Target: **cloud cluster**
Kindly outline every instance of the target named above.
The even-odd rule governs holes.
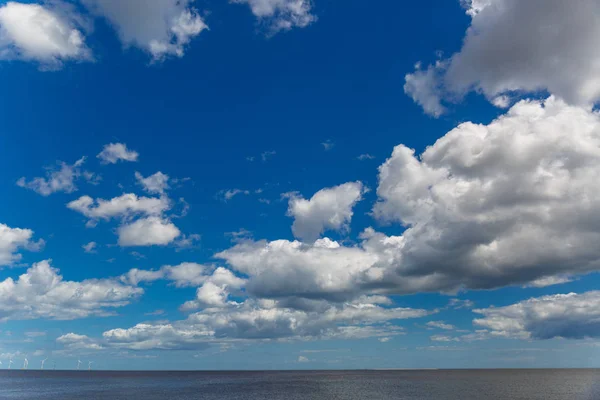
[[[571,339],[594,338],[600,337],[600,292],[595,291],[578,294],[573,293],[550,295],[531,299],[507,306],[472,310],[476,313],[481,314],[482,318],[475,319],[474,324],[490,331],[490,335],[501,337],[533,339],[549,339],[558,337]]]
[[[115,308],[126,306],[143,293],[143,289],[124,284],[116,280],[108,279],[92,279],[79,282],[64,280],[57,269],[52,267],[48,259],[35,264],[16,280],[8,278],[0,282],[0,322],[11,320],[44,318],[48,319],[65,320],[81,318],[92,316],[104,316],[113,315]]]
[[[37,61],[44,68],[54,69],[59,68],[64,61],[73,60],[91,60],[91,54],[85,43],[84,34],[81,29],[79,16],[63,3],[57,2],[48,2],[43,5],[32,3],[22,3],[10,1],[0,6],[0,60],[15,60]]]
[[[404,333],[400,327],[388,324],[388,321],[422,317],[428,315],[427,311],[418,309],[396,308],[384,308],[374,304],[364,303],[356,303],[334,306],[325,302],[320,303],[311,310],[303,310],[285,307],[275,301],[265,300],[248,300],[242,303],[230,303],[226,308],[210,308],[191,315],[185,320],[167,324],[139,324],[129,329],[115,329],[104,332],[103,339],[108,346],[133,349],[176,349],[195,348],[210,342],[238,340],[309,339],[342,339],[391,336]]]
[[[524,101],[517,104],[505,115],[486,125],[462,124],[441,138],[418,157],[407,147],[400,145],[380,168],[377,203],[372,213],[382,222],[401,224],[407,228],[401,236],[389,236],[370,229],[364,230],[359,245],[345,246],[324,237],[311,244],[285,240],[265,241],[245,241],[216,255],[237,271],[248,276],[247,290],[259,297],[297,296],[307,298],[352,298],[366,291],[400,294],[427,291],[453,292],[462,288],[485,289],[532,282],[538,285],[562,282],[548,277],[587,273],[600,268],[600,253],[595,245],[600,239],[600,189],[595,183],[600,173],[600,117],[596,112],[568,105],[553,97],[543,102]]]
[[[18,253],[19,248],[32,251],[39,251],[44,246],[45,242],[41,239],[37,242],[32,240],[34,232],[30,229],[12,228],[5,224],[0,223],[0,267],[5,266],[10,266],[17,262],[21,259],[22,255]]]
[[[559,97],[571,104],[580,105],[589,105],[600,100],[600,82],[597,77],[600,72],[600,53],[594,39],[600,35],[600,27],[597,23],[600,13],[596,0],[584,0],[573,2],[558,0],[532,0],[524,2],[517,0],[465,0],[464,4],[472,20],[464,38],[462,49],[448,59],[441,60],[426,68],[418,68],[412,73],[406,75],[405,91],[431,115],[438,116],[445,112],[444,101],[452,102],[472,90],[482,93],[496,105],[506,107],[510,102],[510,97],[525,92],[533,93],[546,91]]]

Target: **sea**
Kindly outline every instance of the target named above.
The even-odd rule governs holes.
[[[372,400],[480,400],[484,399],[517,400],[600,400],[600,369],[567,369],[523,370],[401,370],[241,372],[153,372],[0,370],[0,399],[52,399],[57,400],[70,399],[87,400],[106,399],[117,400],[124,399],[147,400],[163,399],[244,400]]]

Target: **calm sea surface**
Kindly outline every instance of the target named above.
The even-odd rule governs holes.
[[[451,370],[429,371],[335,371],[295,372],[163,372],[35,371],[1,370],[0,375],[0,399],[129,399],[144,400],[163,399],[276,400],[313,399],[326,400],[349,399],[472,400],[490,399],[523,400],[537,399],[544,400],[600,400],[600,370]]]

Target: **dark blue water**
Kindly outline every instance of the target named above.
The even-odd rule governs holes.
[[[491,399],[514,400],[600,400],[600,370],[451,370],[429,371],[325,371],[303,372],[113,372],[91,371],[0,371],[0,399],[118,399],[152,400],[156,399],[283,400],[393,399],[404,400],[471,400]]]

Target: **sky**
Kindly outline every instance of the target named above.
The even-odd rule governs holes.
[[[436,0],[427,2],[303,0],[121,0],[25,1],[0,2],[0,368],[34,368],[82,369],[153,370],[576,367],[600,367],[600,185],[600,116],[595,107],[600,99],[600,4],[595,0],[568,2],[561,0]]]

